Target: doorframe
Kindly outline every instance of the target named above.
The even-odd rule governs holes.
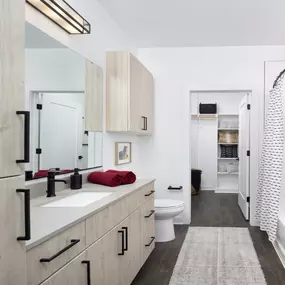
[[[249,131],[251,128],[251,126],[254,119],[252,109],[252,102],[253,90],[251,89],[191,89],[189,91],[189,108],[188,112],[189,118],[189,147],[191,147],[191,97],[192,93],[198,92],[205,93],[213,93],[217,92],[224,93],[230,92],[235,93],[248,93],[249,99],[249,103],[251,107],[249,117],[250,122],[249,125]],[[252,194],[251,187],[252,186],[251,179],[251,168],[253,167],[252,158],[252,153],[251,146],[253,146],[253,141],[252,136],[250,136],[249,151],[250,149],[249,166],[249,190],[250,204],[249,217],[249,221],[250,225],[255,224],[255,218],[250,214],[255,205],[254,204],[254,200],[256,199],[252,199],[251,192]],[[191,171],[191,152],[190,150],[189,161],[189,171]],[[191,173],[190,176],[190,206],[191,204],[191,199],[192,201],[191,192]],[[192,214],[192,209],[191,211],[191,216]]]
[[[39,137],[38,129],[36,125],[37,121],[38,123],[37,117],[37,113],[38,111],[35,104],[39,104],[37,96],[40,96],[41,93],[51,94],[55,93],[64,94],[68,93],[77,94],[85,94],[85,91],[81,90],[77,91],[61,90],[60,91],[54,90],[30,90],[29,95],[29,107],[31,120],[30,133],[30,153],[31,155],[29,167],[30,168],[26,170],[31,170],[35,171],[36,169],[36,165],[38,161],[37,159],[34,159],[35,155],[34,154],[36,147],[37,149],[38,141],[38,135]],[[78,150],[78,145],[77,148]]]

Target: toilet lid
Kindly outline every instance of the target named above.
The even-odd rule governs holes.
[[[154,205],[155,203],[155,208],[164,208],[177,207],[185,205],[183,201],[167,199],[155,199]]]

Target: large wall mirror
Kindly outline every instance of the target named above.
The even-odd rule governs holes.
[[[98,167],[102,167],[102,143],[103,137],[101,132],[95,132],[86,129],[86,118],[85,114],[86,98],[85,94],[86,84],[86,59],[77,54],[30,24],[26,22],[25,70],[25,97],[26,109],[30,111],[30,162],[26,167],[26,175],[27,179],[43,177],[47,175],[47,171],[54,168],[58,174],[69,172],[75,168],[84,169]]]

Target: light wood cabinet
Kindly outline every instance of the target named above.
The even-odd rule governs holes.
[[[86,261],[86,252],[84,252],[78,256],[48,279],[44,282],[40,284],[45,285],[89,285],[87,281],[87,279],[88,269],[86,264],[81,262]],[[95,285],[97,283],[90,283]]]
[[[25,231],[23,227],[24,223],[24,211],[23,207],[24,203],[24,198],[22,193],[16,193],[17,189],[23,188],[24,182],[24,176],[19,176],[17,177],[0,179],[0,231],[1,235],[0,242],[0,285],[26,285],[26,253],[25,242],[21,241],[17,241],[17,238],[24,235]]]
[[[23,116],[16,114],[16,111],[23,111],[24,107],[24,38],[25,2],[21,0],[0,0],[0,33],[1,37],[0,52],[0,140],[0,178],[18,175],[22,174],[24,170],[23,164],[16,163],[16,160],[23,159],[24,155],[23,146],[24,148],[23,139],[24,134],[23,129]]]
[[[85,88],[85,131],[101,132],[103,129],[103,73],[102,68],[87,60],[86,61],[86,74],[85,79],[86,77]]]
[[[147,135],[152,133],[153,117],[153,78],[151,74],[135,56],[128,52],[107,52],[106,90],[106,125],[107,131],[114,132],[129,132],[141,135]]]

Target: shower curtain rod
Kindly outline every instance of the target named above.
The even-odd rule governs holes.
[[[278,81],[285,72],[285,68],[284,70],[280,72],[280,73],[277,77],[275,81],[274,82],[273,87],[274,89]]]

